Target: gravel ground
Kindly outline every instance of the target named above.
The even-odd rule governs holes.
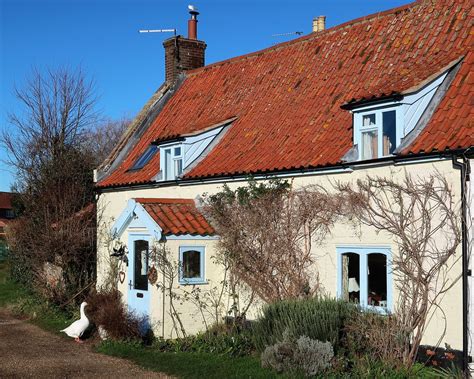
[[[49,333],[27,322],[15,319],[4,310],[0,309],[0,378],[132,378],[172,378],[163,374],[146,371],[135,365],[125,360],[94,353],[89,343],[79,344],[72,339],[68,340]]]

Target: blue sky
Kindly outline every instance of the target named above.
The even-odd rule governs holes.
[[[327,15],[327,27],[331,27],[352,19],[406,4],[408,0],[271,0],[77,0],[0,0],[0,129],[11,128],[6,119],[8,112],[19,111],[18,103],[12,94],[13,87],[22,85],[34,67],[40,70],[50,67],[81,67],[86,74],[95,81],[100,98],[99,107],[105,116],[111,118],[133,117],[164,80],[164,51],[161,43],[171,34],[138,34],[138,28],[177,28],[179,34],[187,35],[187,5],[191,3],[199,8],[198,38],[207,42],[206,63],[211,63],[254,51],[288,40],[293,37],[272,37],[273,34],[301,31],[306,34],[311,31],[312,18],[319,15]],[[5,163],[0,163],[0,191],[8,191],[15,175]],[[5,159],[5,152],[0,150],[0,159]]]

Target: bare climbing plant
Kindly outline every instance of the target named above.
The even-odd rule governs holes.
[[[452,268],[459,264],[460,257],[455,255],[461,240],[461,234],[458,204],[454,203],[454,193],[446,178],[437,172],[424,177],[414,177],[405,172],[404,179],[398,182],[392,179],[369,176],[354,183],[341,183],[335,184],[342,195],[344,206],[343,213],[361,223],[374,228],[379,232],[385,232],[392,236],[399,249],[392,256],[391,269],[399,297],[396,311],[401,327],[410,332],[410,341],[407,341],[404,361],[409,364],[414,362],[425,330],[428,324],[430,315],[435,311],[443,312],[440,302],[446,292],[458,282],[461,277]],[[440,342],[445,331],[441,331]]]
[[[172,326],[172,332],[178,337],[187,337],[187,332],[182,317],[185,312],[190,317],[196,319],[208,330],[223,323],[226,315],[233,315],[233,321],[243,319],[254,299],[253,293],[239,283],[229,278],[230,270],[219,257],[211,257],[215,265],[222,267],[223,276],[221,280],[215,282],[208,280],[206,286],[184,285],[178,281],[182,267],[179,261],[172,253],[166,243],[155,243],[152,247],[149,258],[151,267],[148,273],[149,279],[152,272],[156,270],[156,274],[151,282],[162,292],[163,310],[169,315]],[[162,322],[162,335],[166,334],[164,327],[166,322]]]
[[[181,318],[181,314],[178,309],[176,302],[182,302],[182,294],[177,291],[177,283],[179,278],[180,268],[179,260],[174,259],[170,250],[166,245],[166,243],[157,243],[152,246],[150,253],[150,261],[156,265],[158,276],[155,284],[158,289],[162,291],[163,298],[167,300],[169,308],[168,312],[173,325],[173,329],[178,337],[186,337],[187,334]]]
[[[226,185],[220,193],[204,197],[202,208],[211,221],[219,237],[219,250],[229,263],[231,277],[249,286],[253,293],[266,302],[271,302],[291,298],[297,298],[315,295],[320,289],[311,249],[313,241],[322,241],[329,231],[336,218],[338,205],[334,202],[336,198],[317,186],[295,189],[287,182],[276,180],[259,184],[251,179],[247,186],[232,190]]]

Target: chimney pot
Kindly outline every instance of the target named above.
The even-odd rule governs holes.
[[[190,10],[189,12],[191,16],[191,17],[188,21],[188,39],[197,40],[197,24],[198,20],[197,19],[197,15],[199,15],[199,13],[193,6],[189,6]]]
[[[320,16],[318,17],[313,19],[313,32],[319,32],[325,30],[325,26],[326,16]]]

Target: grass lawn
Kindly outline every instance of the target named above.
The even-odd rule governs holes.
[[[97,349],[98,352],[130,360],[146,369],[165,373],[183,378],[251,378],[283,378],[287,377],[262,368],[260,364],[260,360],[256,357],[251,356],[247,357],[233,357],[206,353],[162,352],[135,344],[116,342],[104,342]]]
[[[9,280],[9,267],[7,261],[0,260],[0,307],[4,307],[11,304],[15,303],[18,299],[23,297],[27,294],[21,287]]]

